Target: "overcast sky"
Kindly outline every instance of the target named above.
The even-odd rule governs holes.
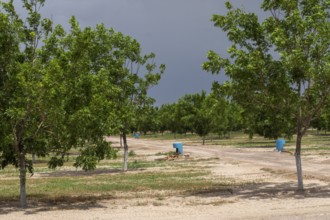
[[[71,16],[75,15],[81,26],[94,26],[98,23],[104,23],[107,27],[111,27],[118,31],[131,36],[139,41],[144,52],[145,53],[155,52],[157,58],[156,61],[159,64],[163,63],[167,66],[166,71],[158,85],[150,90],[150,95],[157,100],[157,105],[175,102],[177,99],[185,94],[199,92],[203,90],[210,91],[211,87],[213,81],[224,81],[224,75],[213,76],[211,73],[204,72],[201,67],[202,63],[206,60],[206,52],[211,49],[216,51],[223,56],[226,56],[226,51],[229,45],[226,35],[219,28],[215,28],[210,20],[212,14],[225,14],[226,12],[224,5],[225,0],[47,0],[45,6],[42,10],[42,14],[46,17],[51,17],[55,23],[68,27],[68,21]],[[231,0],[232,4],[238,7],[243,7],[248,11],[259,13],[261,0]]]

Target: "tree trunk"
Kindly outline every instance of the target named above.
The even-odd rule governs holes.
[[[36,156],[33,152],[32,157],[32,163],[34,164],[36,160]]]
[[[121,133],[120,136],[120,147],[122,148],[123,147],[122,142],[123,137]]]
[[[297,136],[296,147],[295,153],[296,165],[297,170],[298,186],[298,191],[302,191],[304,190],[303,183],[302,167],[301,158],[301,146],[302,136],[304,136],[300,133],[302,132],[298,132]]]
[[[203,145],[205,145],[205,136],[203,136]]]
[[[301,144],[303,135],[302,128],[303,123],[302,122],[303,118],[302,117],[302,109],[300,105],[299,105],[297,110],[298,115],[297,120],[297,134],[296,145],[295,156],[297,172],[298,184],[298,191],[302,191],[304,190],[303,185],[302,166],[301,161]],[[302,83],[300,80],[298,83],[298,92],[301,98],[301,91]]]
[[[126,172],[128,168],[128,147],[126,135],[127,134],[123,133],[123,137],[124,149],[124,160],[123,167],[123,171]]]
[[[21,208],[25,208],[27,207],[26,192],[26,172],[25,155],[20,155],[19,159],[19,163],[20,179],[20,202]]]

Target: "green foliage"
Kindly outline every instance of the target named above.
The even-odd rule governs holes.
[[[330,116],[329,105],[329,101],[325,106],[317,116],[318,117],[315,117],[311,123],[312,127],[316,128],[319,132],[320,131],[322,130],[326,132],[330,130]]]
[[[328,96],[329,90],[329,44],[330,40],[329,31],[329,4],[325,0],[309,1],[304,0],[296,1],[271,1],[267,0],[263,2],[262,7],[265,11],[269,11],[272,16],[260,22],[256,14],[252,13],[247,13],[240,9],[235,8],[229,3],[225,3],[229,12],[225,15],[213,15],[212,20],[216,26],[222,28],[228,35],[229,40],[234,44],[228,49],[230,59],[223,58],[211,50],[207,55],[208,61],[203,64],[204,69],[213,73],[220,73],[222,68],[231,79],[231,95],[244,109],[244,117],[249,125],[249,132],[262,134],[268,137],[276,138],[282,134],[290,136],[299,128],[301,132],[305,133],[311,120],[321,108]],[[297,109],[301,109],[301,113],[297,114]]]
[[[158,113],[161,133],[168,130],[174,133],[195,133],[202,137],[204,142],[206,137],[210,132],[214,132],[220,135],[226,135],[232,131],[240,129],[241,125],[241,110],[237,104],[229,100],[224,92],[224,86],[220,86],[219,84],[214,84],[212,93],[207,95],[205,91],[203,91],[199,94],[187,94],[180,98],[177,103],[164,105],[159,108]]]
[[[174,114],[173,114],[175,106],[174,104],[164,104],[158,109],[157,114],[157,115],[159,122],[159,130],[162,134],[163,133],[168,130],[169,131],[177,132],[175,131],[177,131],[176,127],[177,127],[175,122]]]
[[[200,94],[196,94],[191,96],[190,99],[193,105],[193,116],[191,117],[192,121],[193,129],[199,136],[203,137],[203,142],[204,144],[204,139],[207,134],[211,131],[211,123],[212,119],[210,113],[210,106],[209,99],[207,99],[206,92],[204,91]]]
[[[100,160],[107,159],[113,159],[117,158],[117,151],[112,148],[111,148],[109,143],[103,142],[102,144],[93,146],[90,146],[86,148],[82,149],[80,155],[76,158],[76,162],[74,164],[75,167],[81,167],[86,171],[95,169],[97,164]]]
[[[241,113],[242,115],[242,110],[238,104],[230,99],[229,97],[231,86],[228,82],[221,85],[217,83],[213,83],[212,92],[208,97],[209,101],[209,107],[212,120],[211,123],[212,131],[220,135],[229,135],[231,131],[236,131],[241,129],[242,121]]]
[[[48,202],[60,201],[62,205],[64,201],[69,201],[81,198],[86,201],[90,201],[89,197],[96,198],[101,195],[102,196],[119,193],[130,193],[123,198],[130,197],[132,192],[134,197],[136,192],[141,190],[141,188],[157,191],[168,191],[169,193],[174,191],[183,195],[188,191],[195,191],[209,189],[215,189],[219,190],[219,185],[225,188],[233,186],[238,184],[231,179],[223,178],[208,178],[212,173],[204,170],[184,170],[176,168],[173,172],[167,172],[161,171],[153,172],[151,171],[139,173],[135,172],[123,174],[115,174],[110,179],[108,175],[96,175],[92,173],[88,176],[84,175],[80,175],[73,177],[67,177],[41,178],[31,179],[28,188],[32,199],[39,202],[44,201]],[[18,186],[17,182],[10,179],[0,179],[1,186],[0,191],[1,196],[0,200],[12,201],[18,196],[15,190]],[[157,167],[165,166],[160,162],[151,164],[136,162],[136,169],[152,167]]]
[[[132,151],[129,151],[128,155],[129,157],[133,157],[137,155],[135,152],[136,151],[130,150]]]
[[[101,24],[94,28],[88,27],[81,29],[73,16],[70,21],[71,29],[67,34],[61,26],[52,27],[50,19],[41,19],[41,15],[35,9],[43,6],[44,1],[31,2],[26,0],[23,5],[28,10],[27,26],[23,27],[23,21],[18,17],[11,2],[1,4],[7,13],[0,13],[2,17],[0,27],[2,31],[0,42],[3,53],[0,59],[1,69],[1,88],[0,93],[2,102],[0,115],[1,119],[1,151],[7,152],[1,156],[3,167],[11,163],[17,164],[15,154],[36,154],[40,156],[45,156],[49,153],[55,154],[50,163],[52,168],[62,164],[63,155],[72,148],[81,148],[82,157],[92,156],[92,162],[102,159],[109,153],[99,150],[107,145],[103,139],[104,135],[128,129],[134,126],[135,117],[142,114],[147,105],[151,104],[152,100],[146,96],[148,88],[157,83],[165,67],[161,64],[159,73],[152,73],[157,67],[153,61],[155,54],[142,55],[139,43],[130,37],[110,29]],[[147,73],[138,77],[138,69],[143,65]],[[21,149],[13,149],[9,146],[16,140]],[[91,153],[91,146],[99,146],[97,153]],[[83,161],[89,161],[78,157],[77,165],[83,166]],[[39,41],[43,41],[42,47],[37,47]],[[26,45],[22,48],[18,47],[21,43]],[[17,39],[17,35],[22,37]]]
[[[136,116],[137,118],[136,122],[137,124],[137,130],[144,133],[145,134],[150,131],[155,132],[159,130],[160,122],[160,120],[158,112],[158,108],[150,105],[146,105],[140,110],[141,114]]]
[[[95,169],[96,163],[103,159],[115,157],[116,153],[104,139],[104,136],[118,132],[125,132],[135,124],[134,115],[142,115],[144,107],[151,104],[153,100],[147,97],[147,91],[150,86],[156,85],[165,69],[164,65],[159,65],[159,72],[154,72],[157,67],[154,62],[155,54],[141,55],[141,49],[139,43],[134,39],[119,32],[107,28],[102,24],[92,27],[80,28],[79,24],[73,16],[70,20],[70,29],[67,33],[61,25],[53,26],[51,19],[43,19],[38,10],[44,5],[45,0],[22,0],[23,5],[27,12],[27,17],[23,20],[16,12],[12,1],[6,2],[1,2],[0,15],[0,169],[2,169],[11,164],[19,168],[21,173],[21,184],[25,185],[26,170],[33,172],[33,163],[25,158],[32,154],[42,157],[50,156],[49,167],[53,168],[63,165],[65,161],[64,157],[70,150],[76,148],[80,153],[74,165],[85,170]],[[146,70],[144,74],[139,76],[137,71],[141,66]]]
[[[266,136],[276,138],[282,133],[290,137],[296,131],[297,139],[295,156],[296,160],[298,179],[298,189],[303,191],[302,171],[300,158],[302,138],[307,131],[313,118],[317,116],[329,98],[330,90],[330,55],[329,51],[330,41],[330,7],[329,0],[284,0],[278,1],[264,0],[261,8],[271,16],[260,22],[256,13],[247,13],[240,9],[233,8],[230,2],[226,4],[228,11],[227,15],[215,15],[211,18],[215,25],[227,33],[228,39],[232,42],[232,46],[228,49],[230,59],[223,58],[211,51],[207,56],[209,60],[202,65],[204,69],[213,73],[219,73],[223,69],[231,80],[231,90],[232,96],[244,109],[250,125],[250,136],[256,131]]]

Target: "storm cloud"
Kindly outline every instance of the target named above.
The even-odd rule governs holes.
[[[154,52],[156,55],[156,62],[166,64],[166,71],[159,85],[150,90],[150,95],[157,100],[157,105],[174,102],[184,94],[200,92],[202,90],[210,91],[211,87],[213,81],[222,81],[226,78],[222,74],[214,76],[209,73],[204,72],[201,67],[202,63],[206,60],[206,52],[211,49],[216,51],[223,56],[227,56],[226,53],[229,43],[225,34],[219,28],[215,28],[210,20],[213,14],[226,14],[225,0],[55,0],[48,0],[41,12],[43,16],[51,18],[57,24],[61,24],[65,27],[68,27],[68,20],[74,14],[82,27],[89,26],[94,26],[99,23],[104,23],[107,27],[111,27],[118,31],[131,36],[139,41],[144,53]],[[234,0],[230,2],[234,5],[258,13],[260,9],[261,0]]]

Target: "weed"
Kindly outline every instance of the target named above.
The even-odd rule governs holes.
[[[159,202],[153,202],[152,205],[155,206],[162,206],[163,204]]]
[[[156,199],[160,201],[162,201],[166,199],[166,197],[161,195],[157,195],[159,196],[156,196]]]
[[[130,150],[132,151],[129,151],[128,156],[130,157],[134,157],[138,155],[134,152],[136,151]]]
[[[175,153],[173,152],[159,152],[154,155],[156,156],[171,156]]]
[[[136,204],[136,206],[148,206],[148,201],[138,201]]]

